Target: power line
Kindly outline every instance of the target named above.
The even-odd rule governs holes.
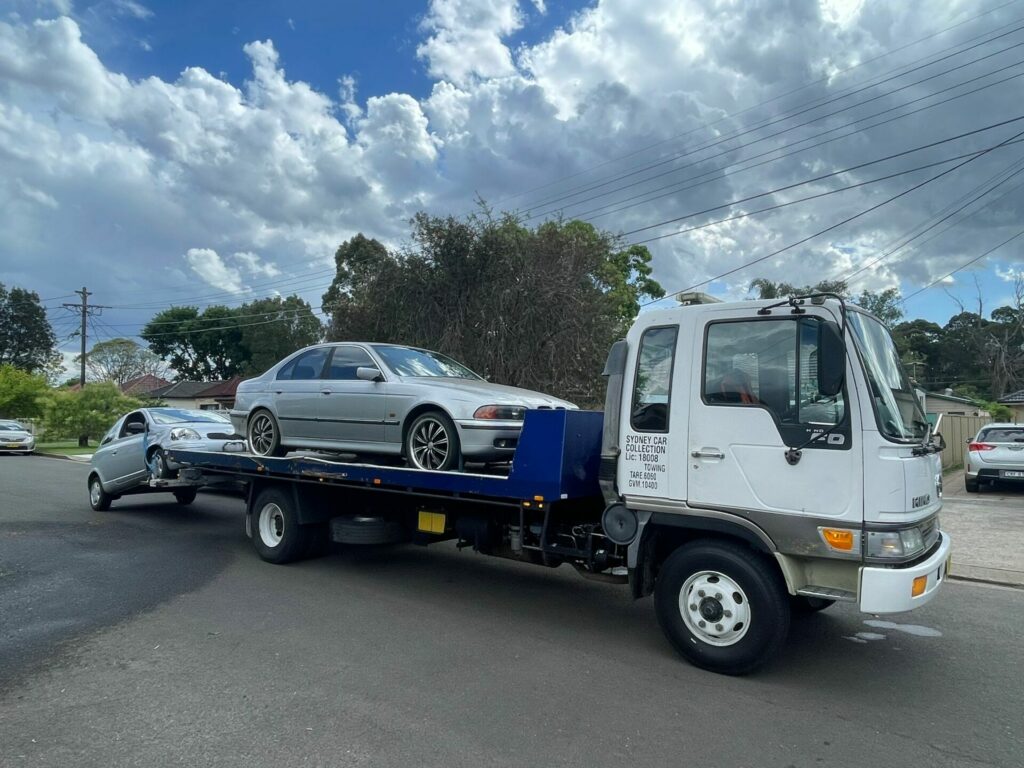
[[[770,253],[747,262],[710,278],[674,292],[661,298],[646,302],[644,307],[667,298],[673,297],[740,271],[754,264],[759,263],[790,250],[876,210],[921,188],[963,167],[969,163],[1000,147],[1004,146],[1024,135],[1024,130],[999,144],[971,157],[956,165],[902,191],[872,206],[786,246]],[[662,235],[667,237],[672,235]]]
[[[80,330],[81,336],[80,385],[84,387],[86,382],[87,336],[87,323],[90,313],[100,311],[105,308],[110,308],[103,305],[89,304],[88,297],[94,295],[84,287],[79,291],[74,291],[82,300],[78,303],[64,303],[62,307],[72,310],[79,310],[81,314],[81,326]]]
[[[986,251],[978,256],[971,259],[950,272],[938,278],[902,299],[903,304],[923,292],[984,258],[1000,248],[1017,239],[1024,235],[1024,230],[1021,231]]]
[[[197,328],[193,328],[177,331],[163,332],[152,334],[146,334],[145,340],[167,336],[187,336],[198,333],[203,333],[215,331],[226,331],[257,326],[280,322],[282,318],[273,318],[268,320],[256,321],[247,323],[231,324],[213,327]],[[308,310],[312,316],[319,316],[328,317],[327,313],[319,312],[312,310]],[[231,318],[222,318],[228,320]]]
[[[992,75],[1024,64],[1022,60],[938,91],[864,117],[857,118],[841,126],[825,130],[782,146],[773,148],[739,161],[724,164],[714,169],[674,182],[578,213],[573,218],[589,221],[699,187],[712,182],[793,156],[845,138],[862,134],[873,129],[981,92],[987,89],[1024,76],[1024,73],[1018,73],[971,90],[867,126],[856,127],[847,133],[824,140],[778,156],[739,168],[734,168],[741,163],[747,163],[849,127],[911,105]],[[739,148],[724,151],[703,159],[703,162],[737,152]],[[676,170],[700,164],[691,163]],[[655,194],[664,190],[670,190],[661,194]]]
[[[610,159],[591,167],[524,191],[496,200],[497,204],[547,188],[605,166],[638,155],[655,148],[685,137],[705,128],[710,128],[722,122],[735,118],[809,88],[829,81],[839,76],[912,47],[964,25],[968,24],[1005,7],[1015,4],[1019,0],[1011,0],[987,11],[896,48],[888,50],[878,55],[775,96],[751,106],[646,146],[615,158]],[[951,47],[956,47],[984,36],[1007,25],[1000,26]]]
[[[819,104],[786,114],[753,127],[748,128],[703,145],[626,173],[608,177],[599,183],[533,204],[532,208],[546,206],[608,185],[665,165],[707,149],[711,148],[828,105],[934,64],[1024,29],[1024,24],[998,36],[958,52],[871,85],[862,87],[841,95],[835,96]],[[1023,46],[1022,41],[969,61],[847,106],[816,117],[739,146],[736,150],[784,134],[919,85]],[[677,167],[615,189],[616,192],[681,170]],[[537,214],[531,214],[528,218],[549,214],[574,204],[570,203],[562,207]]]

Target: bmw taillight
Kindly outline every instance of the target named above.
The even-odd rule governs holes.
[[[971,442],[968,446],[968,450],[974,452],[974,451],[981,452],[993,450],[997,447],[995,445],[977,442]]]

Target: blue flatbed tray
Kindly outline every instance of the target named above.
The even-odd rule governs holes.
[[[397,489],[414,492],[519,501],[554,501],[600,496],[598,480],[603,413],[596,411],[553,410],[530,410],[526,414],[523,428],[508,476],[449,471],[445,472],[359,463],[349,463],[319,455],[299,454],[276,458],[241,453],[168,450],[168,457],[178,464],[213,473]]]

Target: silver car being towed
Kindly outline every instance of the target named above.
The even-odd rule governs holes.
[[[241,436],[233,434],[229,419],[222,412],[161,407],[136,409],[120,418],[102,439],[91,459],[88,480],[90,503],[94,510],[103,511],[122,495],[151,492],[149,481],[152,476],[165,479],[173,478],[179,468],[166,459],[163,448],[206,451],[244,450]],[[180,504],[190,504],[197,494],[195,487],[173,489],[174,496]]]
[[[463,365],[439,353],[399,345],[347,342],[314,345],[293,354],[259,377],[242,382],[237,388],[235,407],[230,413],[234,429],[247,437],[250,450],[258,455],[279,456],[291,449],[311,449],[402,456],[415,468],[435,470],[459,469],[463,459],[477,462],[508,461],[514,453],[527,408],[575,409],[572,403],[533,391],[489,383]]]

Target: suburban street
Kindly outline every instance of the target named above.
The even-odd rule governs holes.
[[[914,614],[873,620],[843,605],[796,623],[781,659],[753,677],[730,678],[699,671],[678,659],[656,625],[650,600],[633,602],[624,588],[585,581],[566,568],[550,571],[482,557],[447,545],[340,554],[281,568],[258,560],[242,530],[242,500],[205,492],[187,509],[162,496],[122,499],[107,513],[90,512],[85,496],[86,464],[41,457],[0,456],[0,766],[412,765],[1016,766],[1024,752],[1020,644],[1024,628],[1024,590],[952,581],[937,600]]]

